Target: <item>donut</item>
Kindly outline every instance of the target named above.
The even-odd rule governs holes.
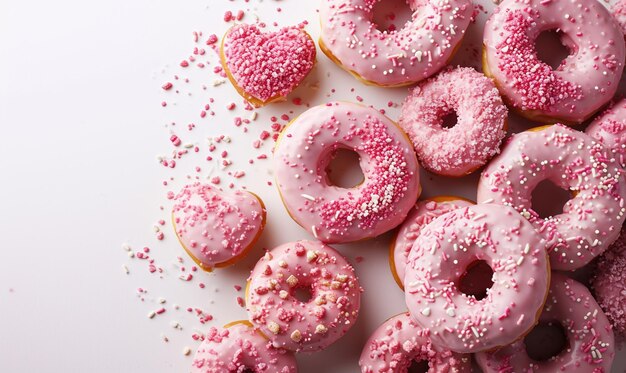
[[[417,202],[402,225],[400,226],[398,231],[390,246],[390,266],[394,279],[400,288],[404,289],[403,280],[404,280],[406,264],[411,249],[422,228],[438,217],[448,212],[458,208],[470,206],[475,203],[460,197],[450,196],[437,196]]]
[[[623,99],[613,105],[591,123],[587,128],[585,132],[597,141],[610,148],[614,153],[615,158],[619,161],[622,167],[626,167],[626,99]]]
[[[620,237],[605,253],[600,256],[592,283],[592,287],[597,301],[613,326],[614,330],[622,336],[626,337],[626,233],[626,226],[622,226]]]
[[[432,342],[459,353],[473,353],[507,345],[518,339],[533,327],[542,308],[548,291],[550,277],[549,264],[544,240],[538,235],[531,224],[510,207],[490,204],[482,204],[453,210],[439,217],[423,228],[416,240],[409,256],[405,278],[405,300],[412,318],[423,328],[430,330]],[[484,261],[493,270],[492,285],[482,299],[464,294],[459,288],[465,273],[471,266]]]
[[[474,10],[470,0],[412,0],[407,2],[413,12],[412,19],[401,29],[389,32],[379,30],[372,20],[374,6],[379,0],[322,0],[320,11],[322,29],[319,41],[320,49],[333,61],[365,84],[388,87],[406,86],[431,76],[445,66],[451,59],[463,38],[468,27]]]
[[[448,69],[416,86],[403,103],[399,124],[408,134],[415,148],[420,163],[425,169],[440,175],[457,177],[464,176],[478,169],[499,152],[500,145],[506,133],[505,129],[508,112],[497,89],[491,80],[472,68],[458,67],[454,69]],[[451,128],[443,127],[444,116],[457,113],[457,124]]]
[[[489,18],[484,30],[483,69],[486,75],[493,78],[508,105],[527,118],[551,124],[557,122],[573,125],[585,121],[611,99],[615,93],[623,70],[626,53],[623,34],[617,22],[598,0],[504,0]],[[557,29],[563,34],[561,41],[571,53],[556,70],[539,59],[534,43],[542,31]]]
[[[266,210],[262,201],[257,195],[246,191],[224,192],[210,185],[198,182],[185,186],[174,198],[174,203],[172,211],[172,220],[175,232],[182,247],[201,268],[207,271],[217,268],[225,267],[233,264],[245,256],[259,238],[265,225],[266,217]]]
[[[495,352],[482,352],[475,355],[479,365],[485,373],[502,373],[525,372],[546,373],[561,372],[584,373],[592,372],[596,373],[609,372],[615,355],[613,331],[606,317],[586,287],[563,274],[553,272],[551,280],[549,295],[543,311],[539,319],[541,325],[554,325],[561,327],[567,340],[566,346],[559,354],[543,361],[534,360],[528,354],[524,340],[520,340]],[[550,341],[543,341],[542,348],[546,348]]]
[[[292,218],[316,238],[327,243],[345,243],[378,236],[402,223],[409,211],[415,203],[421,191],[419,181],[418,162],[409,140],[399,127],[375,109],[349,103],[332,102],[328,104],[311,108],[299,116],[282,131],[275,148],[274,155],[276,184],[283,202]],[[332,185],[326,170],[338,149],[350,149],[359,155],[364,181],[354,188],[343,188]]]
[[[298,369],[296,360],[292,352],[274,348],[261,334],[256,331],[248,321],[238,321],[226,325],[223,329],[211,328],[196,352],[191,369],[191,373],[224,373],[243,372],[266,373],[297,373]]]
[[[366,343],[361,354],[359,362],[362,373],[407,373],[412,363],[428,362],[428,372],[437,373],[471,373],[471,355],[459,354],[433,344],[429,336],[429,331],[421,327],[412,320],[408,313],[403,313],[390,318],[377,328]]]
[[[547,242],[552,268],[559,270],[572,270],[582,267],[602,252],[616,240],[625,217],[624,200],[626,185],[621,167],[606,148],[585,134],[561,125],[552,125],[513,135],[499,156],[492,160],[482,174],[479,183],[477,197],[478,203],[490,202],[512,206],[528,219]],[[543,180],[549,180],[562,189],[571,191],[573,196],[563,207],[563,213],[543,219],[532,207],[532,191]]]
[[[239,94],[256,107],[279,101],[284,101],[286,96],[300,85],[313,68],[316,60],[316,48],[314,42],[306,31],[300,26],[285,27],[276,32],[262,32],[256,25],[240,24],[229,29],[223,38],[220,49],[221,62],[229,80],[236,89]]]
[[[613,15],[616,19],[621,28],[622,32],[626,35],[626,0],[618,0],[614,2],[612,8],[611,6],[611,11]]]
[[[318,241],[299,241],[281,245],[268,252],[258,261],[250,275],[246,293],[246,304],[250,321],[265,335],[271,340],[274,346],[294,351],[304,351],[309,352],[322,350],[336,341],[353,326],[359,313],[361,289],[353,268],[340,253]],[[308,290],[311,299],[299,299],[297,295],[298,289]]]

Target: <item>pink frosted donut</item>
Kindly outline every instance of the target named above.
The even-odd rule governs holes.
[[[620,236],[616,242],[598,259],[596,273],[592,283],[595,295],[598,302],[616,331],[626,337],[626,229],[626,225],[622,227]]]
[[[484,373],[506,373],[523,372],[546,373],[561,372],[584,373],[609,373],[615,355],[613,331],[606,317],[586,287],[562,274],[555,272],[552,276],[549,295],[539,321],[545,324],[559,323],[562,327],[567,341],[565,349],[555,356],[545,361],[536,361],[528,355],[524,340],[520,340],[495,352],[485,352],[476,354],[476,358]]]
[[[505,135],[507,112],[497,89],[491,80],[471,68],[458,67],[454,69],[449,69],[415,87],[403,104],[399,124],[409,134],[421,164],[429,171],[446,176],[463,176],[476,170],[499,152],[499,147]],[[443,127],[444,116],[456,112],[458,121],[452,129]]]
[[[266,211],[261,199],[254,194],[246,191],[236,191],[232,193],[226,193],[210,185],[197,182],[186,186],[175,196],[172,217],[175,232],[182,246],[199,266],[205,270],[209,271],[216,267],[224,267],[234,263],[245,255],[258,239],[265,225]]]
[[[297,362],[292,352],[275,348],[260,333],[256,332],[247,320],[228,324],[224,329],[211,328],[196,353],[191,369],[191,373],[228,373],[243,372],[266,373],[297,373]]]
[[[483,70],[489,76],[494,78],[500,91],[507,100],[508,104],[530,119],[550,123],[558,121],[570,124],[579,123],[590,117],[614,96],[623,70],[626,53],[623,34],[616,21],[602,4],[596,0],[504,0],[490,17],[485,26],[484,43]],[[539,59],[533,43],[542,31],[558,29],[563,35],[561,40],[571,53],[556,70]]]
[[[617,0],[613,5],[611,9],[611,11],[614,17],[615,17],[619,24],[623,33],[626,34],[626,0]]]
[[[439,216],[456,209],[473,205],[474,203],[459,197],[449,196],[439,196],[417,202],[402,225],[401,225],[391,246],[390,259],[390,265],[392,273],[397,284],[402,288],[404,288],[403,284],[407,259],[415,241],[423,227]]]
[[[359,362],[362,373],[406,373],[413,362],[428,361],[429,373],[471,373],[471,355],[459,354],[433,344],[429,337],[429,331],[420,327],[410,317],[408,313],[402,313],[389,319],[376,329],[364,346]]]
[[[484,171],[479,182],[477,203],[490,202],[512,206],[531,222],[548,243],[552,268],[559,270],[572,270],[582,267],[602,252],[616,240],[625,217],[624,200],[626,185],[621,168],[606,148],[585,134],[561,125],[542,127],[514,135],[498,157],[493,160]],[[549,180],[559,187],[572,192],[573,196],[564,206],[561,214],[545,218],[540,217],[532,208],[532,190],[543,180]]]
[[[246,296],[249,319],[257,327],[272,341],[274,346],[294,351],[316,351],[324,349],[340,338],[354,325],[359,311],[361,289],[353,268],[339,252],[317,241],[299,241],[282,245],[270,251],[257,262],[250,276]],[[307,289],[310,294],[310,300],[301,300],[295,296],[297,289]]]
[[[410,253],[405,275],[405,299],[412,318],[422,327],[431,331],[432,342],[456,352],[469,353],[487,350],[512,343],[533,327],[545,301],[549,284],[549,264],[545,248],[545,242],[536,232],[530,223],[510,207],[486,204],[482,204],[454,210],[435,219],[422,230]],[[485,298],[479,300],[460,291],[459,283],[466,271],[477,261],[483,261],[493,269],[492,284]]]
[[[615,156],[622,166],[626,166],[626,99],[622,99],[609,108],[601,115],[594,120],[587,128],[585,132],[599,142],[613,150]]]
[[[333,61],[365,83],[382,86],[402,86],[414,83],[434,74],[448,63],[462,39],[469,24],[473,8],[470,0],[413,0],[407,1],[413,12],[413,18],[400,30],[382,33],[372,21],[374,5],[381,0],[323,0],[320,11],[322,28],[319,44],[322,51]]]
[[[276,180],[281,197],[292,218],[321,241],[329,243],[344,243],[378,236],[400,224],[415,203],[421,191],[419,181],[418,162],[407,137],[392,121],[374,109],[354,104],[334,102],[307,110],[284,129],[274,151]],[[364,181],[354,188],[342,188],[332,185],[326,171],[335,151],[342,148],[352,150],[359,155]]]

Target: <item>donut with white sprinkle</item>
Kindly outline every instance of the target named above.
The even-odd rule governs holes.
[[[204,340],[196,352],[191,369],[191,373],[222,373],[243,372],[266,373],[298,373],[297,363],[293,353],[285,350],[274,348],[266,338],[254,329],[249,321],[238,321],[226,325],[223,329],[212,327],[206,335]]]
[[[405,278],[405,300],[411,316],[417,323],[431,332],[430,338],[435,343],[456,352],[469,353],[488,350],[509,344],[517,340],[534,326],[544,304],[550,280],[549,263],[544,240],[538,235],[531,224],[510,207],[491,204],[481,204],[454,210],[435,219],[423,229],[415,242],[408,259]],[[479,299],[462,291],[460,285],[467,271],[474,265],[483,262],[493,270],[491,287],[487,289],[485,297]]]
[[[585,132],[592,137],[612,150],[616,158],[622,166],[626,166],[626,99],[622,99],[607,109],[588,126]]]
[[[620,164],[615,160],[612,152],[586,134],[561,125],[541,127],[513,135],[500,154],[483,171],[478,188],[477,202],[503,204],[513,207],[529,220],[547,242],[552,268],[559,270],[572,270],[582,267],[600,254],[617,239],[625,216],[624,197],[626,193],[626,181]],[[563,213],[543,218],[532,207],[532,191],[543,180],[549,180],[559,187],[570,192],[573,196],[563,207]]]
[[[327,243],[345,243],[375,237],[392,229],[401,223],[415,203],[421,191],[419,181],[418,162],[410,141],[398,126],[375,109],[349,103],[332,102],[325,105],[314,107],[299,116],[282,131],[274,152],[275,174],[278,189],[284,204],[292,218],[316,238]],[[327,168],[338,149],[348,149],[358,153],[364,178],[362,183],[352,188],[344,188],[333,185],[328,176]]]
[[[360,80],[367,84],[389,87],[410,85],[434,74],[448,63],[462,40],[468,27],[474,10],[470,0],[415,0],[407,1],[413,12],[412,18],[402,29],[391,31],[380,31],[372,21],[374,5],[379,1],[373,0],[323,0],[320,11],[322,28],[319,44],[322,51],[332,60]]]
[[[299,241],[281,245],[268,252],[257,263],[251,273],[246,290],[246,304],[250,321],[265,335],[271,340],[274,346],[294,351],[316,351],[324,349],[342,337],[354,324],[359,314],[361,289],[353,268],[342,255],[335,250],[318,241]],[[310,299],[304,299],[297,295],[300,288],[308,292]]]
[[[495,352],[485,352],[476,354],[476,358],[484,373],[506,373],[523,372],[546,373],[561,372],[584,373],[606,373],[610,372],[615,353],[614,335],[608,320],[586,287],[563,274],[553,273],[548,297],[543,311],[539,319],[540,323],[547,326],[554,325],[560,326],[564,333],[567,341],[563,350],[556,355],[542,361],[535,360],[529,356],[524,340],[518,341]]]
[[[208,271],[233,264],[245,256],[259,238],[264,228],[266,219],[266,210],[262,201],[257,195],[243,190],[231,192],[225,192],[211,185],[198,182],[185,186],[174,198],[174,203],[172,211],[172,220],[175,232],[179,241],[185,250],[202,269]]]
[[[415,206],[399,229],[390,247],[390,265],[393,277],[400,288],[404,288],[403,282],[404,282],[406,263],[413,245],[421,230],[428,224],[436,218],[446,213],[461,207],[468,207],[475,203],[460,197],[450,196],[437,196],[417,202]]]
[[[616,91],[623,71],[626,51],[622,30],[610,12],[597,0],[504,0],[494,12],[486,23],[484,37],[483,69],[486,75],[492,77],[509,105],[529,119],[549,123],[560,122],[568,124],[580,123],[589,118],[612,98]],[[535,46],[535,40],[543,31],[557,29],[563,34],[561,41],[571,53],[554,71],[551,66],[539,59]]]

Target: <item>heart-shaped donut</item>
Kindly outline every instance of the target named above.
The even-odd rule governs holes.
[[[312,69],[315,63],[316,53],[316,47],[310,36],[300,27],[285,27],[276,32],[264,33],[256,25],[240,24],[228,30],[222,41],[220,53],[222,64],[231,82],[242,96],[255,106],[259,107],[272,102],[281,101],[300,84]]]

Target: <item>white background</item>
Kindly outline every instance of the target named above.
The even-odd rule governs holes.
[[[249,146],[262,129],[268,129],[270,116],[293,110],[295,115],[306,109],[285,103],[258,110],[258,120],[249,125],[247,134],[232,125],[232,115],[248,116],[230,85],[211,87],[215,77],[210,68],[184,71],[177,64],[193,50],[192,30],[221,36],[228,26],[222,19],[225,10],[251,9],[244,20],[253,23],[255,13],[264,21],[287,25],[309,20],[308,30],[316,39],[319,31],[316,1],[301,0],[201,1],[128,0],[92,1],[64,0],[48,1],[0,1],[0,372],[186,372],[193,358],[182,354],[185,347],[196,348],[191,333],[246,317],[245,311],[236,304],[234,284],[244,285],[247,273],[263,250],[284,242],[311,237],[288,218],[273,186],[266,185],[272,178],[268,160],[249,167],[246,160],[262,152],[270,154],[271,140],[259,151]],[[234,169],[246,169],[247,176],[235,182],[261,195],[268,207],[268,224],[259,245],[242,264],[210,274],[197,273],[191,282],[180,281],[176,256],[182,256],[190,263],[176,242],[167,216],[170,205],[165,194],[182,186],[197,164],[202,164],[201,179],[224,173],[198,155],[186,157],[172,170],[159,165],[155,156],[171,153],[173,148],[169,140],[172,120],[180,124],[176,132],[185,135],[184,141],[206,146],[206,137],[227,133],[233,140],[228,146]],[[387,248],[390,234],[365,243],[337,246],[355,265],[365,291],[359,321],[346,337],[322,353],[298,356],[302,372],[357,372],[358,355],[369,334],[385,319],[404,310],[403,294],[396,286],[388,269]],[[386,108],[388,100],[400,103],[407,90],[364,87],[319,54],[317,68],[295,95],[314,105],[333,99],[355,101],[356,94],[363,97],[364,103],[387,109],[389,117],[397,119],[398,108]],[[446,180],[423,173],[424,196],[453,193],[474,199],[476,175],[459,180]],[[479,44],[485,15],[481,13],[478,23],[472,25],[456,62],[477,65],[473,49]],[[149,274],[145,261],[130,258],[120,245],[127,243],[136,251],[147,245],[164,274]],[[178,96],[159,88],[175,74],[183,74],[191,79]],[[216,117],[201,120],[197,115],[208,97],[216,97]],[[184,309],[198,306],[214,316],[214,320],[203,326]],[[153,224],[160,219],[167,219],[164,242],[156,241]],[[167,312],[148,320],[147,313],[158,308],[162,296]],[[511,126],[515,131],[529,127],[513,117]],[[191,133],[179,127],[192,121],[199,125]],[[229,101],[239,104],[234,114],[223,109]],[[148,290],[141,300],[136,289],[140,287]],[[182,330],[171,328],[171,322],[180,322]],[[169,106],[164,109],[159,104],[165,99]],[[168,188],[161,183],[173,177]],[[493,5],[487,0],[480,2],[488,8]]]

